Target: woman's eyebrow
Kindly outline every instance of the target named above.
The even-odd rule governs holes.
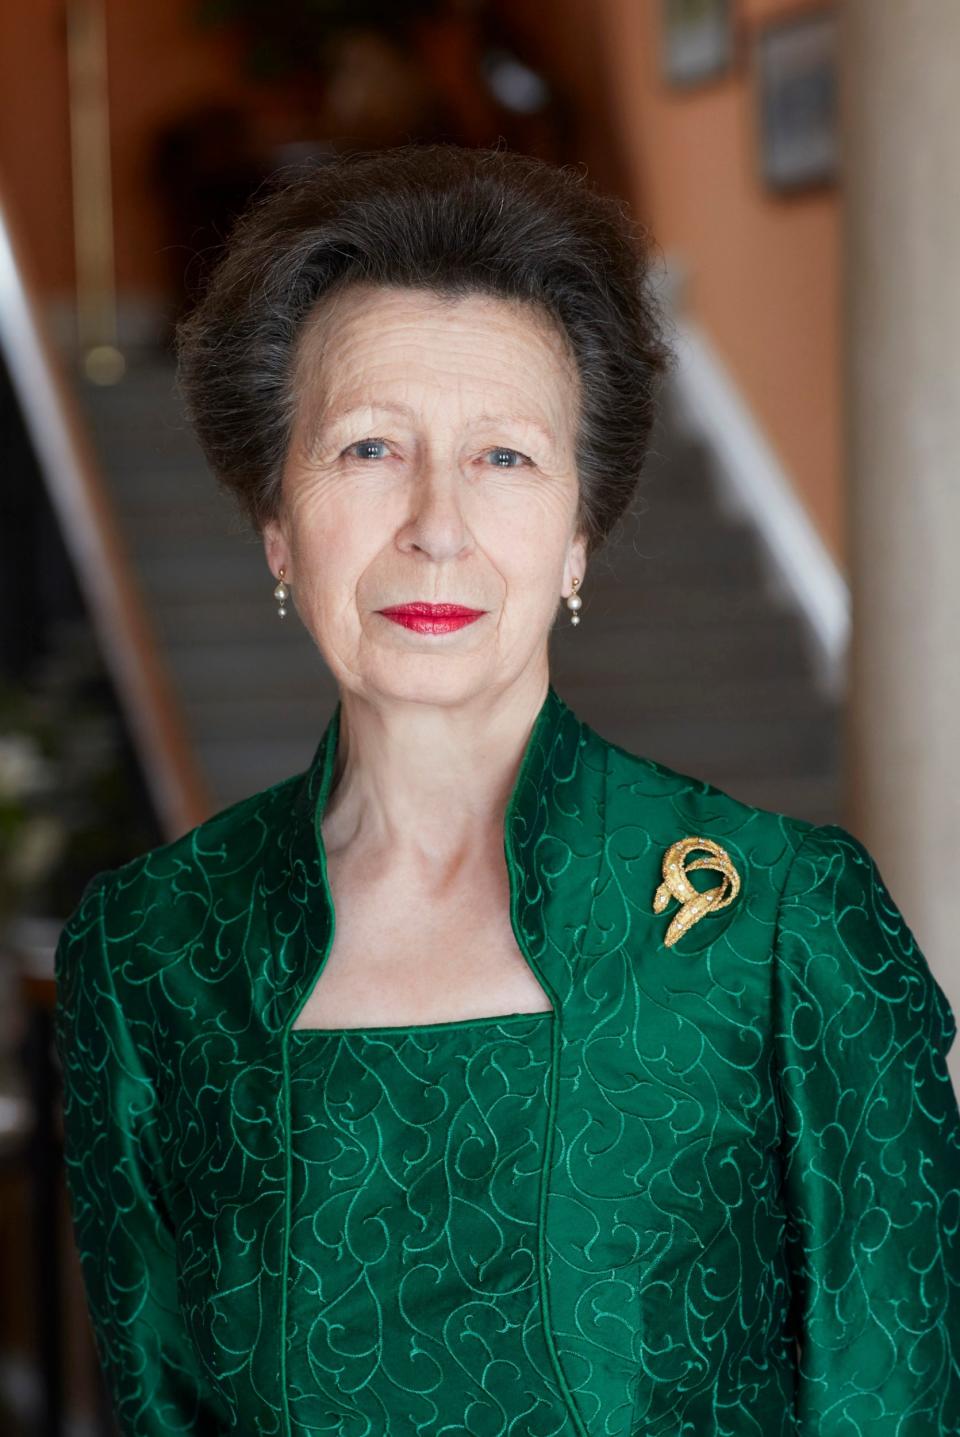
[[[412,419],[415,415],[412,407],[401,401],[385,401],[363,400],[352,403],[347,403],[325,409],[319,417],[322,423],[332,423],[360,411],[373,410],[384,410],[393,411]]]
[[[365,400],[332,405],[322,405],[310,418],[305,428],[304,440],[306,451],[311,454],[319,444],[325,432],[334,425],[356,413],[364,411],[382,410],[398,412],[408,418],[413,418],[413,410],[410,406],[400,401],[376,401]]]
[[[520,412],[504,412],[497,414],[484,412],[474,417],[473,423],[518,423],[535,429],[548,444],[554,444],[556,437],[543,422],[531,415]]]
[[[410,420],[415,418],[414,408],[402,401],[380,401],[366,400],[323,408],[313,419],[309,425],[305,436],[307,453],[312,453],[328,429],[358,412],[371,411],[395,412]],[[530,414],[517,411],[495,413],[486,411],[471,417],[470,425],[508,423],[517,423],[533,429],[551,449],[557,445],[557,437],[543,421]]]

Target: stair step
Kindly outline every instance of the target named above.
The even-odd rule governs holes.
[[[741,713],[731,720],[719,715],[706,722],[697,714],[685,714],[662,720],[647,715],[628,725],[620,716],[613,732],[608,721],[605,729],[609,737],[629,750],[654,759],[681,772],[706,777],[723,788],[752,774],[765,765],[786,772],[798,771],[825,776],[835,771],[839,759],[836,725],[832,717],[798,718],[794,716],[752,718]],[[723,783],[716,775],[723,773]]]

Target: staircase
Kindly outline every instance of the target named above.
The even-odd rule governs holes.
[[[667,392],[637,496],[618,533],[587,569],[580,626],[571,627],[563,609],[553,638],[552,669],[555,684],[578,714],[616,743],[716,785],[744,801],[818,822],[841,821],[841,703],[825,686],[808,624],[770,568],[754,526],[722,500],[707,445],[685,432]]]
[[[820,822],[838,820],[840,766],[838,701],[819,691],[804,621],[770,583],[752,527],[718,503],[707,451],[677,425],[666,402],[634,510],[613,542],[590,563],[584,580],[582,622],[574,629],[561,603],[551,643],[552,682],[577,713],[614,742],[725,789],[742,800]],[[307,766],[337,696],[335,684],[290,604],[287,619],[279,619],[263,549],[215,485],[180,410],[169,353],[134,351],[123,383],[104,389],[76,380],[102,468],[217,810]]]

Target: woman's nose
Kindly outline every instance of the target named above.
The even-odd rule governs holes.
[[[438,559],[454,557],[471,541],[464,509],[463,481],[455,466],[437,463],[422,466],[411,488],[410,514],[401,537],[408,543]]]

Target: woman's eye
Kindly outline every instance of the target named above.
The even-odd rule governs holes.
[[[387,441],[377,438],[369,438],[356,442],[343,451],[344,455],[353,456],[362,460],[374,460],[382,458],[388,447]],[[494,457],[494,467],[509,468],[532,464],[529,457],[514,449],[504,446],[497,446],[486,452]]]
[[[363,459],[371,459],[381,457],[380,455],[370,452],[379,448],[386,449],[386,442],[381,439],[365,439],[347,447],[344,453],[348,455],[356,451],[356,457]]]
[[[523,464],[531,464],[529,457],[513,449],[502,446],[498,446],[486,452],[495,456],[495,467],[519,467]],[[512,459],[519,460],[520,464],[511,463]]]

